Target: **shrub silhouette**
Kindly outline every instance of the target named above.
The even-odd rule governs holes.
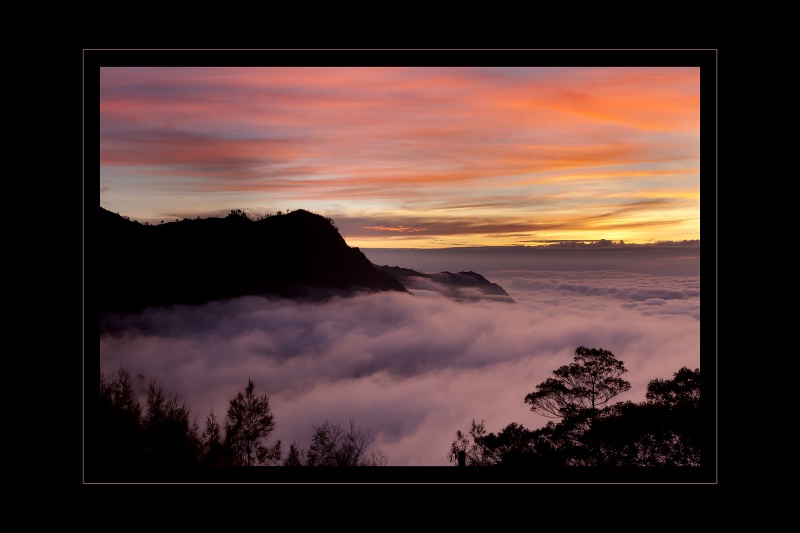
[[[310,447],[306,455],[306,466],[384,466],[388,460],[381,450],[366,451],[374,441],[370,430],[365,431],[355,426],[354,421],[350,420],[350,429],[346,430],[338,423],[334,425],[327,420],[322,424],[314,427],[314,433]]]

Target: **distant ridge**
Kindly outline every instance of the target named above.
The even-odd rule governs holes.
[[[410,290],[430,290],[441,294],[457,301],[467,301],[490,300],[511,303],[516,303],[510,295],[499,285],[491,282],[481,275],[471,271],[452,273],[447,271],[432,273],[423,273],[410,269],[397,266],[384,266],[376,267],[381,271],[390,275]]]
[[[327,295],[383,291],[408,292],[400,282],[375,267],[358,248],[349,247],[330,219],[304,210],[298,210],[254,221],[235,211],[223,218],[188,219],[156,225],[143,225],[99,206],[95,239],[96,280],[92,284],[96,291],[99,313],[139,311],[147,307],[180,304],[199,304],[246,295],[273,295],[290,298],[315,298]]]

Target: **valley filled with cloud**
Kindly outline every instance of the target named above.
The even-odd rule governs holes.
[[[665,276],[616,270],[529,270],[514,268],[481,272],[488,280],[502,286],[517,303],[490,301],[456,301],[424,286],[410,292],[366,294],[312,303],[252,296],[194,306],[176,306],[105,318],[114,331],[100,336],[100,369],[107,377],[124,366],[136,380],[144,404],[148,379],[162,381],[165,392],[185,400],[201,429],[211,409],[223,421],[230,399],[252,379],[257,395],[267,395],[277,424],[269,442],[281,439],[285,451],[292,441],[307,449],[314,427],[326,421],[368,429],[375,440],[372,446],[388,456],[388,466],[448,466],[447,452],[457,430],[468,430],[471,420],[485,420],[486,430],[495,433],[513,421],[531,429],[543,426],[549,420],[532,413],[522,399],[561,365],[569,364],[578,345],[609,350],[626,365],[632,388],[614,401],[643,401],[649,380],[669,378],[682,367],[700,368],[700,276]]]

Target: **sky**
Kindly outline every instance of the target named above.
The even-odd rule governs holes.
[[[122,367],[131,371],[143,396],[148,379],[160,380],[166,393],[185,400],[201,429],[210,410],[222,421],[231,398],[253,379],[256,394],[268,396],[276,424],[267,444],[280,439],[285,453],[292,441],[307,451],[314,427],[327,422],[349,428],[350,421],[376,438],[370,450],[380,450],[388,458],[387,466],[449,466],[447,454],[458,430],[469,431],[471,420],[484,421],[487,431],[498,432],[513,421],[530,429],[540,428],[550,420],[532,413],[523,398],[561,366],[571,363],[577,346],[607,349],[626,365],[630,390],[612,401],[644,401],[647,383],[654,379],[670,379],[681,367],[701,368],[699,256],[693,260],[695,275],[670,275],[614,270],[592,270],[584,258],[572,258],[589,270],[495,270],[482,273],[491,281],[502,286],[517,303],[469,302],[450,300],[421,282],[412,292],[360,295],[316,304],[248,297],[199,306],[156,309],[113,319],[117,332],[99,337],[100,370],[108,377]],[[700,370],[714,374],[715,367],[706,365]]]
[[[700,67],[101,67],[99,78],[99,205],[140,222],[156,224],[179,219],[226,215],[231,209],[242,209],[254,218],[301,208],[332,218],[349,245],[364,248],[434,248],[487,246],[529,246],[552,242],[608,240],[635,243],[700,239]]]

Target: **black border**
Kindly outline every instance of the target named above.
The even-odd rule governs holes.
[[[86,49],[82,49],[82,126],[83,250],[82,429],[82,483],[126,483],[309,483],[379,484],[422,483],[469,484],[476,483],[529,484],[533,483],[560,484],[628,483],[637,484],[718,484],[718,392],[717,253],[718,71],[718,51],[714,49],[335,49],[277,49],[255,50],[216,49]],[[701,354],[703,410],[708,429],[702,466],[696,469],[588,471],[577,469],[541,472],[513,471],[501,468],[463,469],[444,467],[390,467],[326,470],[293,472],[289,469],[221,470],[200,474],[196,472],[93,472],[86,438],[93,424],[92,412],[83,407],[94,392],[99,375],[98,318],[91,295],[96,291],[92,258],[97,246],[92,229],[92,217],[99,200],[99,70],[103,66],[593,66],[698,66],[701,71],[701,301]]]

